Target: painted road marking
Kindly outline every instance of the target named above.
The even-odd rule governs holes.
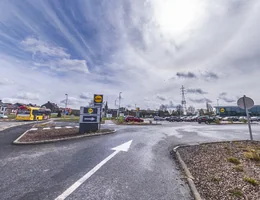
[[[116,155],[121,151],[123,151],[127,152],[129,149],[132,142],[132,140],[129,141],[123,144],[116,147],[112,148],[112,150],[116,150],[115,151],[97,165],[91,170],[87,173],[81,178],[78,180],[66,190],[59,196],[54,200],[63,200],[65,199],[71,194],[81,185],[88,179],[97,171],[105,164]]]
[[[47,128],[43,128],[43,130],[50,130],[52,128],[49,127],[45,127]]]
[[[74,128],[71,126],[65,126],[65,128]]]
[[[29,130],[33,131],[38,130],[38,128],[32,128]]]
[[[63,127],[55,127],[55,129],[61,129]]]
[[[77,128],[79,128],[79,126],[74,126]]]

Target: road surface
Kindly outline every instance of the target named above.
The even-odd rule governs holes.
[[[9,144],[19,135],[31,125],[26,125],[22,127],[13,128],[0,132],[1,141],[0,144],[0,180],[1,184],[0,193],[1,199],[22,199],[27,200],[34,199],[55,199],[89,173],[93,174],[79,185],[66,199],[109,200],[149,200],[188,200],[193,199],[183,176],[179,171],[179,167],[172,158],[170,152],[174,146],[182,144],[195,144],[199,142],[207,142],[211,141],[245,139],[249,138],[248,130],[246,125],[224,125],[220,126],[212,125],[199,125],[196,123],[165,123],[160,126],[118,126],[111,124],[106,124],[102,127],[117,128],[116,134],[102,136],[40,145],[17,146]],[[132,140],[131,146],[127,152],[121,151],[117,153],[109,160],[103,163],[102,167],[95,171],[100,164],[115,152],[112,148],[122,144]],[[255,139],[260,140],[260,125],[253,125],[252,127]]]

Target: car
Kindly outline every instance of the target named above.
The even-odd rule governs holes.
[[[0,119],[8,119],[8,116],[4,115],[5,114],[0,114]]]
[[[166,120],[164,118],[159,116],[155,116],[154,119],[156,121],[161,121]]]
[[[140,118],[132,116],[127,116],[125,119],[126,122],[144,122],[144,120]]]
[[[199,124],[204,123],[208,124],[216,122],[217,119],[214,117],[205,116],[201,116],[197,118],[199,119],[197,120]]]
[[[183,121],[179,118],[181,117],[174,116],[170,118],[169,121],[172,122],[180,122]]]

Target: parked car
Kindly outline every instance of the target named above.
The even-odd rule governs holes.
[[[205,116],[202,116],[198,117],[198,122],[199,124],[204,123],[208,124],[216,122],[216,118],[214,117]]]
[[[172,122],[180,122],[183,121],[179,118],[181,117],[174,116],[170,118],[169,121]]]
[[[161,121],[166,120],[164,118],[159,116],[155,116],[154,119],[156,121]]]
[[[0,119],[8,119],[8,116],[4,115],[5,114],[0,114]]]
[[[140,118],[132,116],[127,116],[125,119],[126,122],[144,122],[144,120]]]

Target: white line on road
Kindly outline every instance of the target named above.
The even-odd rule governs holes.
[[[65,128],[74,128],[71,126],[65,126]]]
[[[74,126],[77,128],[79,128],[79,126]]]
[[[61,129],[63,127],[55,127],[55,129]]]
[[[52,128],[49,127],[45,127],[47,128],[43,128],[43,130],[50,130]]]
[[[29,130],[33,131],[38,130],[38,128],[32,128]]]
[[[65,199],[71,194],[81,185],[97,171],[105,164],[116,155],[121,151],[123,151],[127,152],[129,149],[132,142],[132,140],[129,141],[123,144],[113,148],[111,149],[116,151],[114,152],[102,161],[86,174],[81,178],[78,180],[65,191],[59,196],[54,200],[63,200]]]

